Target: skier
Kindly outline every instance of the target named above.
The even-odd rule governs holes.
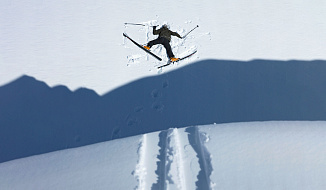
[[[182,39],[182,37],[176,32],[169,30],[169,26],[166,24],[164,24],[160,29],[156,30],[156,26],[153,26],[153,34],[155,35],[159,35],[159,37],[158,38],[147,43],[147,45],[143,46],[145,49],[150,50],[150,48],[154,45],[161,44],[165,47],[167,54],[170,59],[171,62],[174,62],[178,60],[180,58],[175,58],[170,45],[171,37],[171,35],[176,36]]]

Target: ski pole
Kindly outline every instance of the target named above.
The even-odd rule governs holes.
[[[136,23],[123,23],[126,25],[134,25],[143,26],[147,26],[147,25]],[[150,26],[150,27],[154,27],[155,26]],[[154,25],[156,26],[158,25]]]
[[[194,30],[200,26],[198,25],[191,30],[184,36],[181,38],[183,39],[190,33]]]
[[[123,23],[126,25],[135,25],[146,26],[144,24],[132,23]]]

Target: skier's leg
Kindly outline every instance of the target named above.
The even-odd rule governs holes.
[[[147,46],[151,48],[153,45],[162,44],[162,38],[158,38],[154,40],[153,40],[149,42],[148,42]]]
[[[166,50],[166,52],[169,58],[175,57],[174,56],[174,55],[171,48],[169,41],[166,39],[164,39],[163,44]]]

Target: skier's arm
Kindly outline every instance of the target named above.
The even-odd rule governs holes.
[[[177,36],[177,37],[182,39],[182,37],[176,32],[171,32],[171,35],[176,36]]]
[[[161,29],[157,30],[156,31],[156,26],[153,26],[153,33],[154,35],[158,35],[159,34]]]

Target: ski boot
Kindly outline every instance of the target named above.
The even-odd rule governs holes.
[[[171,57],[170,60],[171,62],[175,62],[179,60],[179,58],[177,58]]]
[[[149,47],[145,45],[143,47],[148,50],[150,50],[150,47]]]

